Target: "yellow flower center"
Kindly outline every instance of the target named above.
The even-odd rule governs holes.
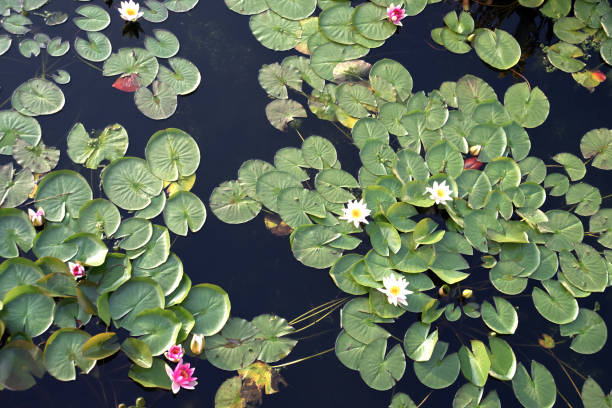
[[[389,290],[390,293],[394,296],[398,296],[400,294],[401,290],[398,286],[392,286]]]
[[[437,196],[440,197],[444,197],[446,195],[444,190],[442,189],[437,189],[436,192]]]
[[[126,14],[130,16],[132,16],[136,15],[136,13],[135,9],[131,8],[129,8],[126,10]]]
[[[361,210],[357,208],[354,208],[351,213],[353,218],[360,218],[361,216]]]

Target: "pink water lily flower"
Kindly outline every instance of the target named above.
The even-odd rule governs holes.
[[[401,5],[395,6],[392,2],[389,7],[387,9],[387,16],[389,20],[390,21],[394,24],[399,26],[403,26],[403,25],[400,20],[404,19],[406,16],[404,8]]]
[[[84,268],[79,261],[78,261],[73,262],[75,263],[71,262],[68,263],[69,269],[74,278],[77,279],[82,278],[85,274],[85,270]]]
[[[38,208],[37,211],[33,211],[32,209],[28,209],[28,214],[30,219],[32,223],[35,227],[39,227],[43,225],[44,221],[45,212],[42,208]]]
[[[193,376],[195,368],[190,368],[190,363],[183,364],[181,359],[176,366],[173,371],[168,365],[165,365],[166,371],[172,382],[172,386],[171,387],[174,394],[178,393],[181,387],[187,389],[194,389],[194,386],[197,385],[197,378]]]
[[[164,354],[164,355],[169,361],[173,362],[177,362],[181,360],[182,360],[184,353],[183,349],[181,345],[172,345]]]

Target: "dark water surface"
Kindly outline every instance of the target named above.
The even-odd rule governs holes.
[[[43,143],[61,148],[63,160],[58,167],[79,169],[65,156],[67,131],[79,120],[89,129],[99,129],[116,122],[125,126],[131,139],[128,155],[143,156],[145,143],[156,130],[174,126],[189,132],[199,143],[202,159],[193,191],[207,204],[212,189],[225,180],[235,179],[238,167],[247,159],[256,158],[271,161],[277,149],[301,144],[296,134],[279,132],[268,124],[263,110],[269,99],[256,81],[260,65],[281,61],[287,53],[274,52],[261,46],[250,33],[248,18],[229,11],[222,0],[202,1],[189,13],[170,13],[169,19],[160,25],[141,21],[146,34],[161,26],[174,32],[182,44],[178,55],[195,63],[202,73],[202,84],[194,94],[179,98],[177,113],[165,121],[148,120],[136,109],[131,96],[110,87],[114,80],[78,61],[72,49],[56,68],[64,68],[73,76],[70,84],[63,86],[67,106],[57,115],[37,118],[43,127]],[[173,247],[194,283],[210,282],[222,286],[230,295],[233,316],[249,319],[261,313],[274,313],[290,319],[321,303],[344,295],[332,282],[326,270],[308,269],[292,257],[287,237],[275,237],[265,229],[261,215],[249,223],[235,226],[223,224],[211,212],[201,232],[177,239]],[[25,392],[0,391],[0,408],[43,407],[114,407],[119,402],[132,403],[137,396],[145,396],[148,407],[211,408],[217,387],[234,373],[220,371],[204,361],[194,361],[199,384],[194,392],[182,390],[175,398],[170,392],[145,390],[127,378],[128,360],[122,355],[97,366],[89,376],[79,376],[76,382],[62,383],[47,375],[37,386]],[[554,154],[565,151],[579,155],[579,139],[590,129],[612,126],[609,80],[592,94],[575,83],[569,74],[544,72],[541,52],[526,60],[524,74],[533,86],[540,86],[551,102],[550,116],[543,126],[529,130],[533,154],[549,162]],[[454,80],[468,73],[481,77],[495,88],[499,97],[517,80],[487,68],[474,53],[458,56],[431,44],[429,30],[443,25],[442,17],[455,3],[429,5],[420,16],[405,18],[404,28],[381,48],[373,49],[365,59],[372,63],[385,56],[401,62],[413,75],[415,91],[436,89],[444,81]],[[378,392],[368,388],[356,372],[345,368],[332,353],[282,370],[288,385],[278,394],[264,397],[264,407],[387,407],[392,392]],[[520,361],[538,360],[553,372],[559,389],[575,408],[583,406],[554,359],[540,348],[531,346],[544,331],[559,340],[558,329],[538,315],[529,297],[512,302],[520,307],[520,325],[513,346]],[[42,57],[29,60],[17,54],[15,44],[10,52],[0,58],[0,101],[9,97],[14,88],[42,70]],[[610,347],[591,357],[568,351],[566,343],[552,351],[583,373],[594,376],[605,391],[612,389],[612,379],[608,366],[612,360]],[[338,148],[343,167],[354,174],[359,164],[356,148],[327,121],[307,120],[302,127],[302,135],[318,134],[329,138]],[[301,335],[318,335],[300,342],[288,360],[331,348],[340,329],[337,313]],[[111,8],[112,25],[103,32],[110,38],[114,48],[143,46],[143,38],[121,38],[123,22]],[[415,378],[410,361],[396,390],[406,392],[418,403],[429,391]],[[531,29],[542,24],[536,16],[514,14],[502,26],[519,38],[529,38],[530,31],[514,32],[518,24]],[[465,381],[462,377],[448,390],[435,391],[423,407],[450,407],[454,393]],[[612,321],[612,290],[603,295],[594,295],[580,301],[582,307],[592,308],[598,300],[604,320]],[[519,407],[509,384],[489,379],[485,393],[496,388],[505,407]],[[591,168],[585,181],[599,187],[604,195],[610,193],[611,184],[605,173]],[[417,316],[407,313],[393,328],[399,338]],[[454,333],[446,326],[440,328],[440,339],[451,343],[451,351],[459,347]],[[70,21],[59,28],[72,44],[77,28]],[[475,280],[488,279],[488,272],[474,268]],[[84,4],[65,0],[55,5],[68,8]],[[458,335],[468,340],[470,331],[458,324]],[[545,24],[536,37],[546,41],[547,31]],[[554,201],[547,209],[563,206]],[[567,406],[559,397],[556,406]],[[481,320],[470,324],[480,328]],[[580,388],[583,382],[574,376]]]

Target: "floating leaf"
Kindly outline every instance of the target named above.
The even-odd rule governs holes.
[[[168,59],[171,69],[169,69],[164,66],[160,66],[158,74],[158,77],[160,81],[170,86],[174,90],[177,95],[185,95],[194,92],[201,82],[201,74],[195,65],[186,59],[176,57]]]
[[[577,318],[573,322],[566,324],[560,326],[560,334],[563,336],[569,336],[573,337],[570,347],[573,350],[581,354],[594,354],[603,348],[607,340],[607,329],[606,324],[602,318],[595,312],[588,309],[580,308]]]
[[[128,157],[115,160],[106,167],[102,175],[102,185],[107,196],[112,202],[121,208],[129,210],[139,210],[147,207],[150,203],[152,197],[156,196],[161,192],[163,184],[161,180],[153,175],[150,171],[145,160],[131,157]]]
[[[140,86],[145,87],[151,84],[157,75],[159,67],[158,61],[153,54],[146,50],[141,48],[122,48],[113,54],[104,62],[103,71],[103,76],[109,76],[120,75],[125,76],[131,74],[135,74],[139,76]]]
[[[532,293],[534,304],[539,313],[548,320],[554,323],[561,324],[566,324],[575,320],[578,315],[578,305],[576,301],[569,291],[562,286],[558,281],[552,280],[541,281],[546,291],[546,292],[535,286]]]
[[[531,378],[522,363],[519,363],[517,371],[512,381],[512,385],[515,395],[521,404],[526,408],[552,408],[556,399],[556,388],[553,376],[550,373],[545,367],[532,359],[531,366]]]
[[[134,93],[134,100],[138,109],[146,116],[152,119],[159,120],[165,119],[173,115],[176,110],[177,104],[177,96],[174,89],[169,85],[163,82],[158,81],[154,81],[152,85],[152,91],[145,87],[141,87]]]
[[[296,229],[291,236],[291,245],[293,253],[296,259],[308,266],[319,269],[323,269],[332,265],[342,254],[342,250],[337,249],[327,245],[338,238],[342,235],[322,225],[306,225]]]
[[[509,113],[516,122],[523,127],[532,128],[539,126],[545,121],[548,116],[550,104],[544,93],[537,87],[531,90],[526,83],[521,83],[511,86],[506,92],[504,98],[504,104]]]
[[[400,380],[404,373],[406,365],[404,354],[400,345],[395,345],[386,355],[387,341],[385,338],[380,338],[373,341],[366,346],[361,354],[359,365],[359,370],[361,377],[367,385],[374,389],[381,391],[387,390],[393,387],[396,382]]]
[[[448,343],[439,341],[436,345],[431,358],[425,362],[414,362],[414,370],[416,375],[420,382],[432,389],[442,389],[447,387],[454,383],[459,374],[460,368],[460,362],[456,352],[445,356],[448,349]]]
[[[63,108],[65,101],[63,92],[52,82],[44,79],[34,78],[20,85],[13,93],[11,101],[13,108],[22,114],[28,116],[49,115],[58,112]]]
[[[205,351],[207,360],[215,367],[230,371],[245,368],[255,361],[261,350],[261,341],[256,338],[257,330],[256,326],[246,320],[238,318],[230,318],[221,331],[221,332],[207,339]]]
[[[203,204],[197,196],[191,192],[181,191],[170,196],[167,201],[164,210],[164,222],[171,231],[179,235],[186,236],[189,229],[192,232],[197,232],[202,226],[206,218],[206,210]]]
[[[592,166],[606,170],[612,169],[612,129],[601,129],[595,129],[588,132],[581,138],[580,147],[584,159],[593,158]]]
[[[75,38],[74,47],[77,53],[83,58],[89,61],[96,62],[106,61],[112,53],[112,48],[110,40],[103,34],[98,32],[87,32],[87,36],[88,40],[85,40],[79,37]]]
[[[494,307],[487,301],[483,302],[481,307],[482,319],[489,328],[501,334],[513,334],[518,326],[518,316],[512,304],[503,298],[499,297],[494,297],[495,307]]]
[[[84,356],[82,350],[83,346],[91,336],[87,332],[72,328],[63,328],[53,333],[46,343],[43,356],[45,366],[50,374],[62,381],[70,381],[76,379],[76,367],[79,367],[84,374],[89,373],[95,365],[97,361],[88,359]]]
[[[133,380],[144,387],[152,387],[170,390],[172,383],[166,371],[167,364],[159,358],[153,358],[149,367],[144,367],[140,365],[133,365],[130,369],[128,376]],[[132,340],[130,337],[128,340]]]
[[[76,13],[83,17],[77,17],[73,19],[76,26],[85,31],[100,31],[107,27],[110,23],[110,15],[102,8],[95,5],[85,5],[76,9]]]
[[[145,149],[145,153],[148,165],[150,170],[154,175],[163,180],[170,181],[176,180],[181,176],[187,176],[194,174],[200,162],[200,152],[196,141],[188,134],[180,129],[172,128],[168,128],[157,132],[150,138]]]
[[[167,0],[163,3],[167,9],[174,12],[185,12],[190,10],[194,8],[197,4],[199,0]]]
[[[286,100],[275,100],[269,103],[266,107],[266,116],[271,125],[282,131],[286,131],[289,124],[297,118],[307,117],[306,112],[300,103],[290,99]]]
[[[266,47],[278,51],[285,51],[294,47],[298,44],[301,27],[299,22],[285,19],[272,11],[268,10],[251,17],[249,24],[253,34],[260,43]]]
[[[179,42],[175,35],[169,31],[161,29],[154,29],[153,32],[154,38],[150,36],[146,36],[144,40],[145,48],[158,58],[171,58],[179,51]]]
[[[114,292],[110,296],[109,300],[110,310],[110,314],[114,322],[117,327],[123,327],[130,330],[137,316],[144,310],[158,308],[164,306],[164,296],[161,287],[153,280],[149,278],[138,277],[134,277],[122,285]]]
[[[41,141],[35,146],[30,145],[29,143],[19,138],[15,142],[13,146],[13,157],[22,167],[30,169],[34,173],[46,173],[52,170],[58,163],[60,154],[59,150],[52,147],[47,147]]]
[[[147,21],[151,22],[156,23],[162,22],[166,20],[168,16],[168,10],[164,4],[164,3],[154,0],[145,0],[144,3],[147,7],[145,9],[144,7],[140,10],[144,13],[142,18]]]
[[[214,189],[210,198],[210,208],[217,217],[224,222],[232,224],[244,223],[254,218],[261,210],[261,203],[250,198],[246,194],[238,181],[229,181],[223,183]]]

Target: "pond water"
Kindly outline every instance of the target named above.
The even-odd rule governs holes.
[[[123,124],[130,136],[128,155],[140,155],[150,135],[162,128],[177,127],[189,132],[199,143],[202,156],[194,192],[207,204],[212,189],[222,182],[233,178],[244,160],[255,158],[271,161],[278,148],[301,145],[295,132],[281,133],[269,125],[263,110],[269,99],[256,81],[260,65],[281,61],[287,53],[274,52],[261,46],[251,34],[246,17],[231,12],[221,0],[201,2],[194,10],[186,13],[172,13],[167,21],[156,26],[143,20],[144,35],[161,26],[174,32],[182,43],[178,56],[191,60],[202,72],[202,83],[195,93],[179,99],[177,112],[167,120],[155,121],[145,118],[135,106],[130,95],[111,88],[114,78],[105,77],[73,56],[62,58],[61,68],[71,73],[72,81],[63,87],[67,106],[58,114],[40,118],[44,142],[65,152],[67,132],[77,120],[92,130],[113,123]],[[290,319],[321,303],[343,296],[324,271],[307,268],[293,258],[287,238],[273,236],[264,226],[262,214],[253,222],[232,226],[221,222],[210,212],[201,232],[176,239],[172,248],[180,257],[193,283],[212,282],[228,291],[232,304],[232,315],[249,319],[261,313],[273,313]],[[128,360],[122,355],[96,367],[89,376],[79,376],[77,382],[61,383],[47,375],[37,386],[25,392],[0,392],[0,407],[114,407],[118,402],[132,403],[137,396],[144,396],[151,407],[212,407],[216,388],[231,375],[194,358],[199,384],[194,392],[182,391],[175,397],[169,392],[145,390],[127,378]],[[551,102],[550,114],[544,125],[529,131],[535,156],[548,159],[560,151],[579,155],[579,140],[589,129],[611,127],[610,80],[590,93],[561,72],[546,73],[542,54],[537,50],[526,62],[522,72],[532,85],[540,87]],[[382,57],[394,58],[411,72],[415,90],[434,90],[442,81],[453,81],[468,73],[479,76],[493,86],[500,97],[511,84],[521,80],[489,69],[475,54],[455,55],[431,43],[430,30],[441,25],[444,13],[458,6],[454,1],[427,7],[419,16],[406,18],[403,29],[382,47],[372,50],[364,59],[373,63]],[[358,373],[345,368],[332,353],[281,370],[288,385],[277,394],[264,397],[264,407],[333,407],[337,406],[386,407],[392,393],[373,391],[362,382]],[[516,351],[521,361],[539,360],[554,373],[558,387],[574,407],[583,406],[554,359],[541,348],[533,346],[542,333],[555,334],[556,327],[537,316],[531,319],[533,304],[527,296],[520,304],[519,340],[526,345]],[[42,70],[41,58],[25,60],[14,49],[0,58],[0,99],[8,98],[15,87]],[[552,351],[581,372],[595,377],[604,390],[612,389],[612,377],[607,365],[612,359],[610,346],[592,357],[569,353],[563,345]],[[300,342],[288,359],[294,359],[333,347],[340,326],[337,312],[300,336],[311,337]],[[359,166],[358,152],[346,138],[328,122],[312,119],[303,122],[300,133],[326,136],[336,146],[345,169],[354,174]],[[550,29],[537,14],[520,16],[513,14],[501,25],[520,39],[535,34],[527,30],[540,26],[535,36],[545,43]],[[112,23],[105,32],[116,49],[123,46],[142,46],[143,35],[138,38],[121,37],[123,23],[111,9]],[[417,381],[410,364],[395,391],[407,392],[416,402],[424,398],[428,390]],[[580,304],[590,308],[598,301],[603,320],[612,321],[612,291],[604,295],[591,296]],[[461,380],[447,390],[435,391],[423,406],[449,406],[455,391],[465,381]],[[490,380],[486,390],[496,388],[505,407],[517,407],[510,385]],[[586,181],[601,188],[602,195],[608,194],[612,184],[604,172],[590,169]],[[75,38],[74,25],[64,23],[62,36],[67,39]],[[58,168],[79,169],[64,154]],[[441,326],[440,338],[454,341],[455,333]],[[68,1],[56,4],[69,10],[80,3]],[[407,327],[415,316],[404,316],[398,325]],[[458,326],[461,335],[469,338],[469,327]],[[560,207],[564,203],[552,201],[548,208]],[[567,406],[559,397],[556,406]]]

